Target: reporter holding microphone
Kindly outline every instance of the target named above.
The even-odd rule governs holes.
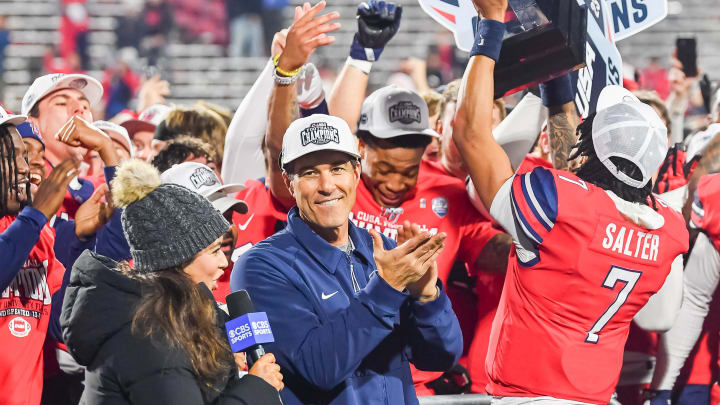
[[[162,184],[157,170],[145,162],[132,159],[120,165],[112,185],[113,201],[123,209],[122,226],[130,246],[134,264],[120,263],[89,251],[83,253],[73,267],[61,318],[64,340],[74,358],[87,369],[84,392],[80,403],[89,405],[104,404],[280,404],[278,393],[283,387],[282,376],[272,354],[261,357],[243,378],[238,378],[238,368],[224,333],[224,324],[228,317],[217,305],[210,291],[227,266],[227,260],[220,248],[222,237],[230,225],[205,197],[176,184]]]

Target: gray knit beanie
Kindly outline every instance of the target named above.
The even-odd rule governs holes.
[[[195,255],[210,245],[227,231],[230,225],[205,197],[179,185],[161,183],[159,171],[148,163],[137,159],[130,159],[121,164],[112,183],[112,191],[113,201],[117,207],[124,208],[122,215],[122,227],[130,246],[131,254],[134,260],[134,268],[139,271],[156,271],[179,265],[191,261]]]

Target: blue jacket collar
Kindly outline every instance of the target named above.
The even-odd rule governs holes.
[[[345,253],[336,247],[331,245],[311,229],[300,216],[297,207],[293,207],[288,213],[287,220],[288,220],[287,231],[292,234],[300,245],[319,263],[330,273],[335,273],[339,260],[345,260]],[[349,234],[355,248],[355,254],[360,256],[368,263],[374,263],[372,238],[367,232],[357,227],[349,220]]]

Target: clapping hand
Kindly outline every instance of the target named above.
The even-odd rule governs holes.
[[[423,301],[430,301],[436,297],[436,290],[437,270],[435,261],[444,246],[445,233],[431,235],[426,232],[420,232],[416,225],[412,227],[408,222],[400,231],[398,237],[406,238],[410,236],[407,240],[392,250],[384,250],[382,238],[378,232],[373,229],[370,230],[374,245],[374,257],[379,275],[391,286],[397,290],[402,291],[407,288],[412,296]]]

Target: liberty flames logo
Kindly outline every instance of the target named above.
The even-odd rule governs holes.
[[[389,109],[389,119],[391,123],[398,121],[405,125],[410,124],[413,122],[421,123],[421,111],[420,107],[414,104],[410,101],[403,101],[393,105]]]
[[[316,122],[318,123],[313,123],[307,128],[300,132],[301,138],[302,146],[306,146],[311,143],[317,145],[323,145],[332,142],[339,144],[340,142],[338,129],[323,122]]]

